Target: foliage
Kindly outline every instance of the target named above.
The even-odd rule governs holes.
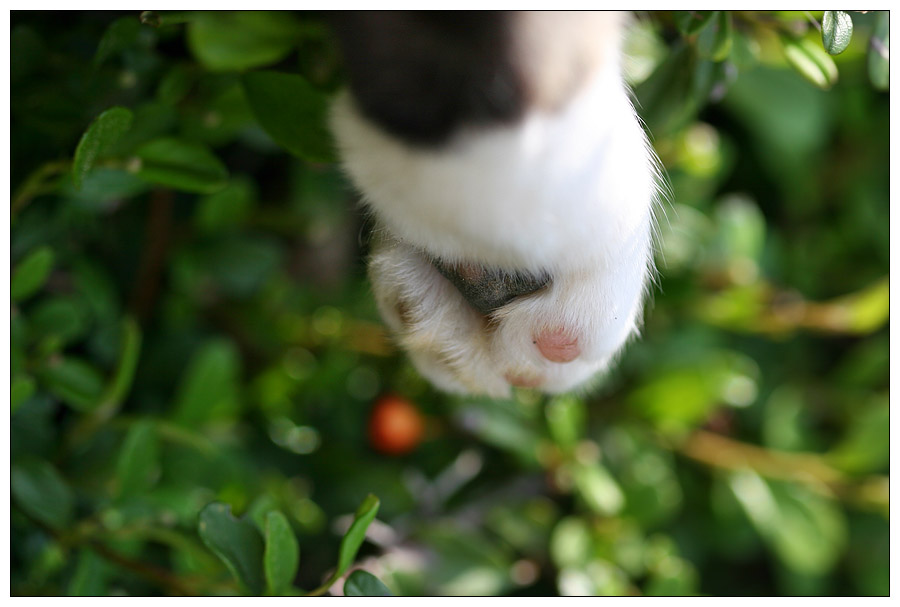
[[[539,594],[888,594],[888,97],[887,13],[820,13],[680,12],[639,15],[626,40],[628,78],[667,172],[672,199],[660,208],[659,277],[641,339],[629,347],[617,367],[590,394],[547,399],[523,389],[504,402],[448,397],[429,388],[384,336],[366,284],[358,234],[364,222],[336,165],[324,121],[327,100],[344,81],[334,43],[319,14],[225,13],[78,13],[61,22],[52,12],[11,14],[11,258],[11,592],[16,595],[199,594]],[[416,408],[423,421],[408,452],[368,445],[370,408],[387,392]]]

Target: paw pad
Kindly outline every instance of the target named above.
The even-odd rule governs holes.
[[[569,335],[564,329],[558,328],[553,329],[547,329],[543,331],[535,337],[534,342],[544,358],[552,362],[563,363],[570,362],[578,357],[581,353],[581,349],[578,343],[578,339]]]

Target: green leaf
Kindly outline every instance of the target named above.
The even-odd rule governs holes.
[[[199,514],[198,532],[204,544],[222,560],[237,580],[243,584],[252,594],[257,595],[262,593],[264,586],[263,567],[262,569],[264,547],[262,539],[256,527],[251,522],[233,517],[230,505],[214,502],[206,506]]]
[[[784,53],[788,63],[810,82],[822,89],[829,89],[838,81],[838,71],[833,59],[825,51],[820,45],[807,38],[795,38],[784,35],[781,39]]]
[[[148,420],[140,420],[134,423],[126,436],[118,455],[116,466],[117,496],[126,497],[142,493],[151,486],[159,464],[159,453],[157,435],[155,424]]]
[[[66,592],[67,596],[108,596],[108,589],[107,580],[110,568],[106,561],[90,549],[83,548],[79,552],[76,569],[68,585]]]
[[[277,143],[293,154],[307,161],[325,163],[334,162],[336,158],[327,124],[328,110],[327,98],[307,82],[302,76],[269,71],[247,73],[242,79],[248,100],[259,123],[273,139]]]
[[[236,70],[241,71],[274,63],[285,57],[294,47],[299,38],[299,31],[296,21],[289,13],[262,11],[240,11],[236,12],[216,12],[204,13],[189,24],[187,32],[187,43],[194,56],[208,69],[216,71]]]
[[[174,415],[175,421],[187,426],[194,427],[211,419],[231,414],[236,408],[238,403],[238,387],[240,367],[239,354],[232,343],[224,340],[215,340],[207,343],[193,356],[183,377],[177,393]]]
[[[587,465],[578,463],[572,466],[572,475],[577,493],[591,510],[603,516],[611,516],[619,513],[624,505],[624,496],[618,484],[606,468],[598,463]]]
[[[366,530],[375,518],[381,502],[376,496],[369,494],[362,503],[356,512],[354,519],[342,540],[340,546],[337,570],[332,579],[336,580],[348,570],[365,538]]]
[[[137,175],[146,181],[188,192],[208,194],[219,190],[227,184],[228,171],[222,163],[207,147],[196,143],[165,137],[148,142],[139,148],[135,155],[141,160]]]
[[[888,90],[889,86],[889,11],[878,11],[875,22],[874,31],[870,39],[867,56],[867,66],[869,78],[875,88],[879,90]]]
[[[822,20],[822,42],[825,49],[830,55],[837,55],[844,51],[850,43],[853,31],[853,23],[850,15],[843,11],[825,11]]]
[[[674,19],[676,26],[681,34],[685,36],[693,35],[698,32],[708,24],[718,11],[674,11]]]
[[[122,403],[130,390],[139,359],[142,337],[140,327],[134,318],[126,317],[121,321],[122,333],[120,353],[116,368],[100,400],[99,407],[103,407],[105,415],[111,415]]]
[[[267,513],[265,521],[265,542],[264,563],[265,575],[268,592],[273,595],[279,596],[284,594],[290,587],[296,574],[299,563],[299,545],[290,524],[287,519],[281,512],[276,510]]]
[[[10,296],[13,301],[22,301],[38,291],[44,284],[52,269],[55,257],[52,249],[46,245],[32,252],[16,266],[11,279],[10,288]]]
[[[92,365],[81,359],[73,357],[50,360],[41,371],[39,377],[49,391],[73,409],[83,412],[92,410],[98,405],[103,389],[103,378],[100,372]]]
[[[698,55],[702,58],[718,62],[725,60],[730,54],[732,46],[732,18],[729,11],[716,11],[715,18],[710,20],[700,33],[697,39],[697,47]]]
[[[42,299],[30,315],[32,338],[36,340],[51,338],[58,340],[61,345],[73,342],[82,337],[89,327],[89,320],[90,312],[84,300],[78,297],[68,296]]]
[[[118,53],[134,45],[138,39],[140,32],[140,24],[138,19],[132,16],[121,18],[113,22],[104,33],[101,39],[93,59],[93,65],[98,68],[108,58],[114,54]]]
[[[34,460],[12,465],[10,473],[10,485],[12,497],[20,508],[32,517],[55,529],[63,529],[71,522],[74,511],[75,497],[72,491],[54,467],[45,461]]]
[[[250,179],[233,179],[226,188],[214,194],[206,196],[199,201],[194,218],[195,223],[200,230],[210,234],[240,227],[249,214],[256,200],[256,193],[254,184]]]
[[[890,434],[889,429],[889,398],[885,395],[875,398],[855,413],[843,438],[828,454],[828,458],[836,466],[852,474],[872,473],[887,470],[889,459]]]
[[[370,573],[362,569],[358,569],[350,574],[344,583],[343,592],[345,596],[352,596],[356,597],[367,596],[393,596],[388,588],[376,577]]]
[[[11,382],[11,413],[13,413],[34,394],[36,386],[35,380],[30,375],[16,375]]]
[[[545,410],[549,431],[554,441],[562,448],[568,450],[573,449],[585,432],[587,415],[584,404],[580,399],[571,396],[555,397],[548,403]]]
[[[126,132],[131,128],[133,117],[131,110],[118,106],[107,109],[90,125],[79,142],[75,152],[72,168],[72,176],[75,187],[80,188],[82,182],[97,160]]]
[[[732,474],[730,481],[730,488],[760,535],[784,564],[795,572],[808,575],[824,575],[832,570],[840,556],[847,539],[846,524],[840,507],[832,501],[822,497],[801,486],[781,482],[767,481],[750,471]]]

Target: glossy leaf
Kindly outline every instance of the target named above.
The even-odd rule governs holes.
[[[100,41],[93,59],[93,64],[96,68],[101,65],[114,54],[119,53],[135,44],[140,34],[140,20],[134,16],[128,16],[116,20],[108,27]]]
[[[562,448],[572,450],[583,435],[586,429],[587,415],[584,403],[579,398],[567,396],[555,398],[546,405],[545,413],[550,433],[555,442]]]
[[[606,468],[598,463],[594,463],[587,465],[579,463],[573,466],[572,473],[577,493],[591,510],[600,515],[609,516],[617,514],[624,505],[624,496],[618,484]]]
[[[335,573],[335,579],[339,578],[348,570],[365,538],[366,531],[378,512],[380,501],[376,496],[369,494],[357,510],[353,521],[344,536],[340,545],[337,569]]]
[[[829,89],[838,81],[838,71],[833,59],[820,45],[807,38],[794,38],[787,36],[782,36],[782,44],[785,56],[789,64],[793,67],[810,82],[822,89]]]
[[[233,70],[241,71],[274,63],[286,56],[294,47],[299,37],[298,25],[291,13],[272,11],[203,12],[188,24],[187,37],[188,47],[201,64],[209,69],[218,71]]]
[[[263,559],[264,547],[263,540],[255,526],[251,522],[231,516],[231,506],[221,503],[215,502],[206,506],[200,513],[199,518],[198,531],[203,543],[221,559],[238,581],[242,583],[252,594],[260,595],[264,588]]]
[[[56,469],[49,462],[34,460],[13,464],[10,471],[10,487],[12,498],[17,505],[30,516],[55,529],[64,529],[71,521],[74,513],[75,495]]]
[[[327,124],[328,114],[328,102],[326,97],[299,75],[267,71],[247,73],[242,79],[248,100],[258,121],[274,141],[299,158],[312,162],[332,162],[336,159]]]
[[[296,574],[299,563],[299,546],[291,526],[286,517],[278,510],[268,512],[265,519],[265,539],[264,566],[267,589],[271,595],[282,595],[290,588]]]
[[[392,596],[390,590],[376,577],[370,573],[362,569],[358,569],[350,574],[344,583],[343,592],[345,596],[353,596],[357,597],[366,596]]]
[[[204,145],[168,137],[150,141],[139,148],[135,155],[141,160],[136,174],[146,181],[188,192],[209,194],[219,190],[227,184],[228,171],[219,159]]]
[[[159,457],[159,451],[156,428],[153,422],[148,420],[140,420],[132,425],[128,432],[120,449],[116,464],[117,496],[122,497],[138,495],[150,487],[157,470]]]
[[[55,255],[52,249],[46,245],[32,252],[16,266],[11,278],[10,289],[10,296],[13,301],[22,301],[35,293],[43,286],[53,267]]]
[[[72,169],[73,184],[78,188],[97,160],[127,131],[131,128],[133,117],[131,110],[123,107],[113,107],[100,114],[83,135],[75,151]]]
[[[853,30],[853,24],[851,16],[847,13],[843,11],[825,11],[822,20],[822,41],[825,49],[830,55],[835,55],[839,54],[845,50],[851,41]]]

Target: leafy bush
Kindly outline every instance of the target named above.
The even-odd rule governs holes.
[[[594,394],[546,399],[524,389],[507,402],[448,397],[428,387],[383,334],[365,281],[360,233],[365,224],[335,163],[324,121],[328,98],[343,82],[339,56],[320,15],[272,13],[13,13],[11,35],[12,257],[11,300],[11,577],[13,594],[384,594],[888,594],[888,182],[887,13],[686,12],[639,15],[627,38],[627,74],[669,177],[672,196],[660,220],[659,281],[643,334]]]

